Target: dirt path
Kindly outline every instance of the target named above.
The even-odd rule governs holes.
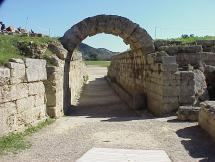
[[[73,109],[71,116],[60,118],[53,124],[28,138],[32,144],[31,148],[16,155],[12,155],[4,156],[0,161],[32,162],[55,162],[60,161],[67,162],[73,162],[80,157],[87,151],[93,147],[116,148],[139,149],[160,149],[165,150],[171,159],[175,162],[195,162],[200,161],[205,162],[209,161],[211,162],[215,161],[215,146],[206,134],[198,127],[197,123],[177,122],[174,118],[176,117],[154,119],[149,116],[145,115],[141,117],[127,107],[119,98],[109,86],[103,77],[107,73],[105,68],[89,66],[90,81],[83,90],[78,106]],[[210,160],[206,160],[209,156]]]

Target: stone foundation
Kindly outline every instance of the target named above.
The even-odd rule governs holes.
[[[9,133],[9,132],[20,131],[26,128],[26,126],[30,126],[35,124],[40,121],[46,118],[46,108],[45,93],[45,89],[43,81],[47,79],[46,66],[46,60],[32,59],[26,58],[24,61],[20,59],[11,59],[9,63],[7,63],[5,67],[0,67],[0,91],[1,89],[0,98],[0,137]]]

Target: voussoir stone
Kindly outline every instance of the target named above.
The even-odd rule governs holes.
[[[124,17],[113,15],[98,15],[96,16],[87,18],[75,25],[67,31],[66,31],[64,35],[61,39],[61,41],[64,47],[69,51],[74,51],[74,50],[80,42],[88,36],[92,36],[99,33],[105,33],[114,35],[119,36],[125,40],[130,44],[131,48],[137,49],[141,48],[143,49],[145,54],[149,53],[154,52],[154,44],[152,39],[150,35],[142,28],[137,24]],[[69,58],[72,55],[68,55]]]

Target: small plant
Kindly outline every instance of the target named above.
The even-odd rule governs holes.
[[[31,135],[36,132],[37,132],[43,128],[51,124],[56,120],[53,119],[46,119],[45,121],[41,122],[36,126],[32,126],[25,130],[24,132],[20,133],[12,133],[6,136],[0,137],[0,156],[10,152],[13,153],[18,153],[19,151],[27,149],[31,147],[31,145],[29,141],[26,141],[25,137]]]
[[[14,133],[10,134],[6,136],[0,138],[0,155],[2,155],[8,152],[15,153],[16,153],[20,150],[22,150],[26,149],[30,147],[30,143],[26,141],[25,140],[23,134],[19,133]]]

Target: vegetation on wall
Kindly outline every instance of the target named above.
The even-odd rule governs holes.
[[[32,37],[22,36],[4,35],[0,35],[0,64],[3,64],[7,62],[11,58],[21,58],[25,57],[22,53],[17,47],[19,42],[22,42],[24,44],[28,44],[28,43],[32,42],[39,45],[39,44],[43,44],[55,41],[57,41],[57,39],[55,39],[48,37]],[[48,55],[51,53],[47,53]],[[48,50],[47,52],[49,52]]]

